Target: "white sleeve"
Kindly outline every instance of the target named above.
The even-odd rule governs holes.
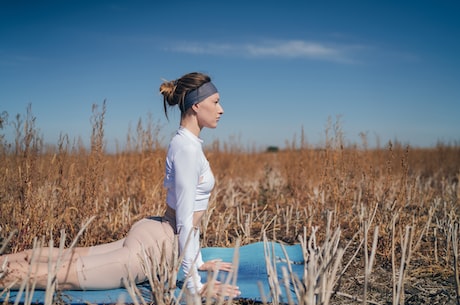
[[[200,233],[198,229],[193,227],[193,219],[195,196],[200,174],[200,153],[202,152],[192,145],[183,147],[177,151],[174,157],[176,209],[176,224],[179,237],[179,245],[180,253],[184,255],[182,263],[183,271],[186,276],[190,275],[186,282],[186,286],[192,293],[196,293],[200,291],[202,287],[201,278],[198,272],[198,268],[202,263],[200,247]]]

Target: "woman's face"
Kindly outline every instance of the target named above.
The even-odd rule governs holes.
[[[222,107],[219,102],[220,98],[219,93],[215,93],[197,104],[193,105],[193,107],[196,113],[198,122],[200,129],[204,127],[211,128],[216,128],[219,120],[224,111]]]

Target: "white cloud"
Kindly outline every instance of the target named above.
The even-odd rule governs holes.
[[[317,42],[297,40],[279,40],[275,41],[264,41],[256,43],[235,44],[223,43],[193,43],[187,42],[175,45],[168,49],[177,52],[195,54],[223,55],[232,56],[260,57],[295,58],[319,59],[324,60],[346,62],[352,62],[351,58],[347,51],[351,49],[350,46],[339,46],[331,44],[326,44]]]
[[[241,54],[242,50],[240,46],[236,45],[212,43],[195,43],[186,42],[179,44],[177,44],[169,49],[173,51],[182,53],[199,54],[207,54],[222,55]]]
[[[260,56],[292,57],[335,57],[340,55],[340,51],[327,46],[312,42],[308,42],[297,40],[292,41],[278,42],[260,45],[255,45],[251,44],[247,46],[247,49],[251,55]]]

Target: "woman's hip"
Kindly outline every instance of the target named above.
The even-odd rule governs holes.
[[[174,243],[174,238],[175,238],[173,229],[169,223],[160,217],[151,217],[142,219],[133,224],[125,239],[124,244],[127,247],[132,251],[137,248],[138,250],[142,249],[146,250],[152,247],[161,250],[164,243],[166,247],[166,251],[171,251]]]

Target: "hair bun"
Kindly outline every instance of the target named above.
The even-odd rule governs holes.
[[[171,106],[173,106],[177,104],[177,99],[174,99],[174,94],[176,87],[176,81],[164,81],[160,86],[159,92],[163,95],[165,101]]]

